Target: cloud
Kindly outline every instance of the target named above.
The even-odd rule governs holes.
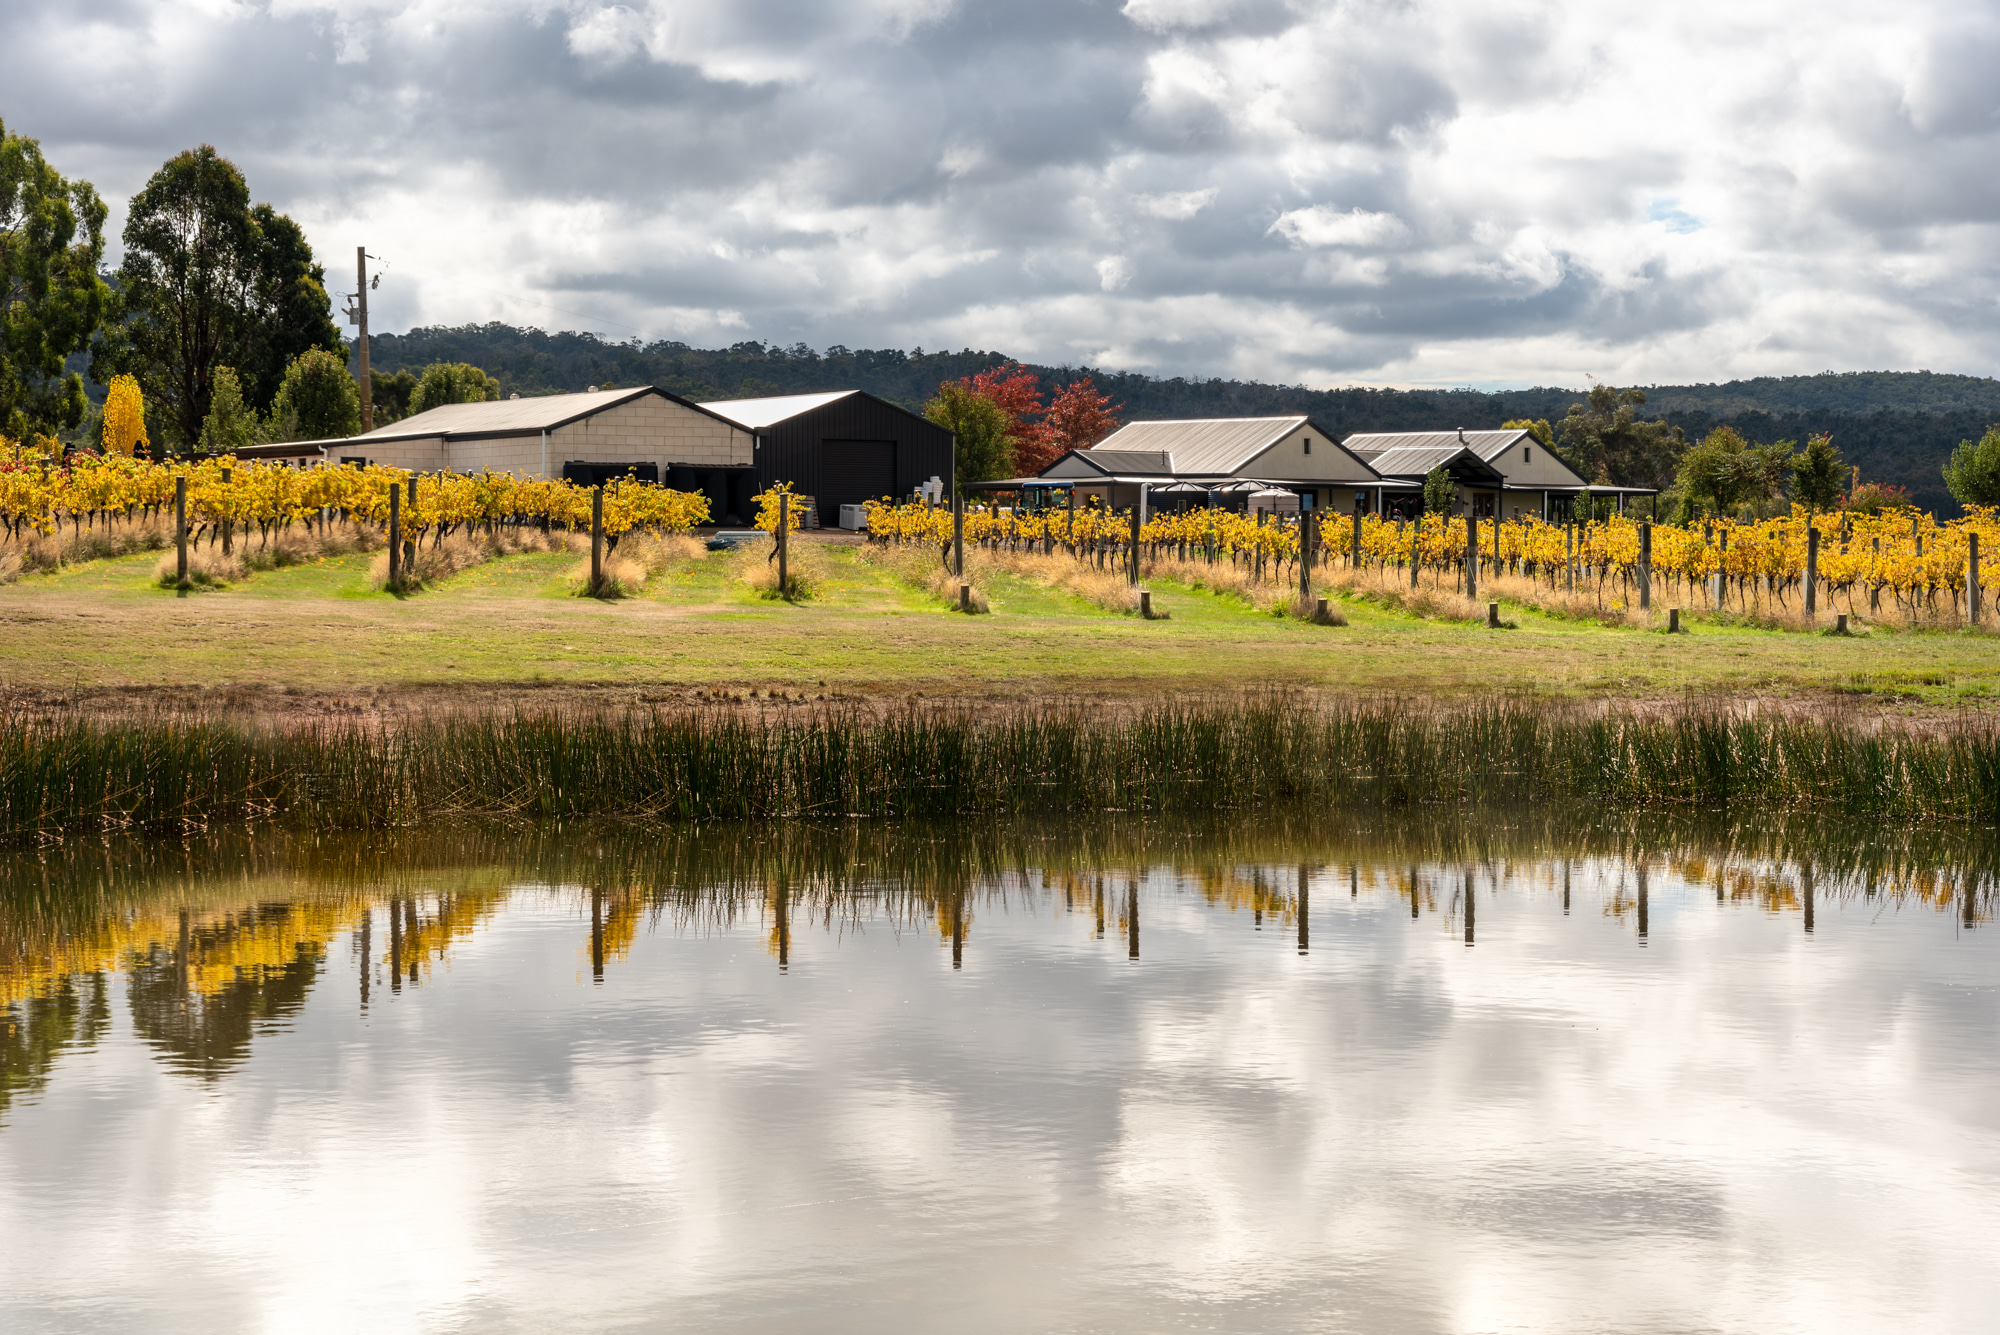
[[[1285,212],[1267,230],[1285,237],[1299,245],[1311,247],[1373,247],[1393,244],[1409,236],[1407,227],[1393,214],[1367,212],[1357,207],[1344,213],[1322,205]]]
[[[1331,384],[1682,379],[1884,365],[1986,372],[2000,356],[2000,94],[1982,74],[2000,48],[2000,19],[1930,0],[1885,11],[1855,1],[1659,6],[1555,0],[1231,0],[1027,1],[1004,12],[951,0],[633,0],[271,0],[263,5],[165,0],[21,0],[0,14],[11,69],[7,128],[38,137],[60,169],[95,181],[115,210],[171,152],[210,141],[244,167],[256,195],[297,216],[337,276],[357,243],[393,261],[373,307],[384,327],[500,318],[648,336],[997,348],[1026,358]]]

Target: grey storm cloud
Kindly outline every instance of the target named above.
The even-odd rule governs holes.
[[[0,117],[104,192],[115,210],[171,152],[208,141],[242,165],[255,193],[298,217],[339,279],[362,242],[388,262],[374,310],[388,327],[491,319],[688,340],[990,347],[1045,361],[1320,383],[1505,383],[1702,378],[1879,365],[1987,372],[2000,345],[2000,192],[1990,168],[2000,144],[2000,18],[1993,5],[1619,4],[1357,0],[1043,0],[1000,7],[939,0],[687,0],[619,5],[589,0],[19,0],[0,15],[11,80]]]

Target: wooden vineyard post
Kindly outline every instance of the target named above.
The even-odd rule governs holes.
[[[222,549],[225,556],[233,553],[233,519],[225,517],[222,523]],[[232,468],[224,467],[219,472],[221,484],[226,488],[231,484],[233,473]]]
[[[1976,529],[1966,535],[1966,619],[1976,626],[1980,623],[1980,537]]]
[[[1728,527],[1723,527],[1719,533],[1718,564],[1714,577],[1713,600],[1715,612],[1720,613],[1724,608],[1726,573],[1726,558],[1728,549],[1729,531]]]
[[[415,528],[418,493],[417,475],[413,472],[407,482],[408,495],[407,504],[411,529]],[[408,538],[405,542],[403,557],[403,567],[406,580],[414,577],[414,573],[417,544],[415,538]]]
[[[1153,614],[1150,591],[1142,589],[1139,593],[1139,611],[1142,619],[1147,620],[1153,619]]]
[[[779,597],[789,597],[788,558],[789,518],[789,494],[781,491],[779,495],[777,546],[778,579]]]
[[[952,513],[953,533],[953,574],[962,580],[964,573],[964,499],[962,495],[954,495]]]
[[[1365,513],[1365,501],[1361,495],[1357,493],[1353,509],[1353,519],[1350,560],[1351,569],[1358,575],[1362,567],[1362,530]]]
[[[1142,505],[1135,502],[1131,515],[1128,569],[1128,585],[1136,587],[1139,581],[1141,528],[1142,524]]]
[[[188,567],[186,510],[187,479],[184,473],[175,478],[174,516],[177,556],[177,587],[186,588],[189,582]]]
[[[1871,615],[1879,613],[1879,602],[1882,585],[1879,575],[1881,540],[1878,536],[1873,539],[1873,548],[1874,558],[1871,565],[1870,610]]]
[[[593,487],[592,500],[591,557],[590,596],[601,596],[603,586],[603,488],[601,483]]]
[[[1639,606],[1642,611],[1651,609],[1651,565],[1652,525],[1649,519],[1641,523],[1639,530],[1640,540],[1638,563]]]
[[[390,506],[389,513],[388,558],[389,566],[388,587],[391,592],[399,592],[401,587],[401,506],[402,488],[392,483],[389,495]]]
[[[1499,629],[1501,624],[1499,610],[1500,605],[1496,600],[1487,604],[1487,627],[1493,629]]]
[[[1478,567],[1480,556],[1476,534],[1477,530],[1477,517],[1469,505],[1466,518],[1467,530],[1464,563],[1464,592],[1469,599],[1477,599]]]
[[[1566,544],[1565,578],[1566,592],[1574,592],[1576,572],[1576,522],[1572,503],[1571,513],[1565,526]]]
[[[1805,584],[1803,599],[1805,615],[1809,623],[1816,617],[1816,588],[1818,571],[1819,531],[1808,520]]]
[[[1671,608],[1669,612],[1668,634],[1677,634],[1681,632],[1680,619],[1681,612],[1679,608]]]
[[[1316,532],[1315,516],[1308,512],[1300,515],[1299,591],[1301,598],[1309,597],[1311,588],[1311,569],[1313,564]]]
[[[1410,586],[1413,590],[1419,587],[1420,561],[1421,519],[1412,522],[1410,544]],[[1402,525],[1399,520],[1399,530]]]

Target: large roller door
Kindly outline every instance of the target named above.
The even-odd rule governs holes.
[[[820,481],[817,502],[822,525],[829,528],[838,526],[839,506],[895,496],[896,491],[896,444],[890,441],[829,440],[821,441]]]

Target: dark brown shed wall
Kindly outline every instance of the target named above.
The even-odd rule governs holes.
[[[823,495],[820,461],[824,441],[890,441],[896,443],[895,496],[904,497],[934,474],[945,481],[948,491],[953,481],[951,434],[915,414],[863,393],[858,392],[758,432],[757,464],[760,487],[790,480],[797,491],[821,499],[821,523],[829,528],[838,523],[838,514]]]

